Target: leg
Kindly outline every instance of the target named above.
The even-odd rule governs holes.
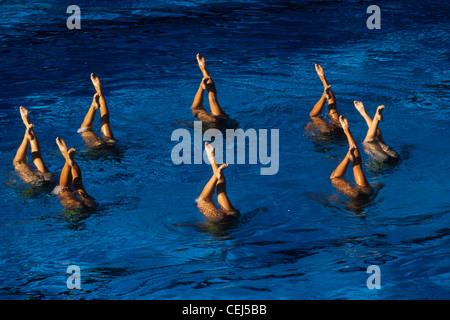
[[[350,155],[348,152],[347,156],[353,163],[353,168],[354,178],[357,185],[361,187],[370,187],[370,186],[364,173],[362,167],[362,162],[360,153],[358,148],[353,138],[349,128],[348,122],[346,118],[340,115],[339,120],[348,140],[350,149]]]
[[[365,120],[368,127],[369,128],[371,127],[372,123],[372,118],[368,115],[362,102],[358,101],[354,101],[354,105],[355,107],[364,119]],[[383,138],[382,137],[381,132],[379,128],[377,128],[376,137],[379,141],[384,142]]]
[[[212,198],[214,194],[217,181],[217,177],[214,173],[213,175],[205,186],[202,192],[198,198],[199,200],[203,200],[212,201]]]
[[[318,75],[320,79],[323,84],[326,94],[329,110],[329,114],[332,119],[336,121],[338,121],[339,117],[339,115],[337,111],[336,103],[336,99],[333,91],[332,90],[325,77],[325,74],[322,67],[320,65],[316,64],[315,63],[315,68]]]
[[[100,108],[99,95],[100,94],[96,93],[93,98],[91,105],[78,131],[87,145],[92,148],[94,148],[102,146],[104,142],[93,130],[93,124],[95,117],[96,111]]]
[[[382,110],[385,108],[384,105],[382,105],[378,107],[375,115],[370,125],[365,138],[364,141],[371,141],[376,139],[377,137],[378,124],[381,119],[382,121]]]
[[[29,144],[29,134],[27,133],[28,129],[27,127],[27,129],[21,144],[16,153],[15,157],[13,161],[14,166],[21,164],[27,164],[27,152]]]
[[[195,117],[199,120],[206,123],[212,123],[217,121],[217,119],[211,114],[205,110],[203,106],[204,98],[204,91],[206,87],[207,78],[203,78],[198,90],[194,98],[193,105],[192,103],[191,110],[194,116]]]
[[[29,119],[29,114],[28,110],[21,106],[20,111],[21,117],[28,131],[29,127],[29,135],[32,139],[29,139],[31,147],[31,153],[34,165],[35,165],[39,172],[44,173],[48,173],[49,171],[44,162],[42,157],[40,145],[36,134],[33,129],[34,125],[30,124]]]
[[[323,93],[321,97],[317,103],[315,105],[310,113],[311,121],[312,119],[313,128],[315,128],[321,132],[323,134],[329,134],[333,132],[333,126],[329,123],[327,122],[320,116],[323,110],[323,108],[327,99],[327,90],[332,86],[328,86],[330,87],[325,88]]]
[[[344,177],[348,167],[349,163],[351,162],[350,157],[351,153],[350,150],[350,148],[345,157],[338,166],[332,173],[330,177],[331,180],[337,178],[342,178]]]
[[[80,129],[85,129],[92,128],[96,112],[100,107],[99,99],[99,95],[100,94],[96,93],[93,98],[93,100],[89,109],[80,127]]]
[[[77,164],[76,165],[75,161],[71,168],[72,178],[72,182],[74,190],[77,192],[83,203],[89,207],[94,207],[96,206],[95,199],[87,193],[83,185],[81,171]],[[75,149],[70,149],[73,150]]]
[[[222,171],[224,169],[229,165],[225,164],[224,164],[218,168],[217,173],[218,179],[216,184],[217,192],[217,199],[220,205],[225,212],[227,212],[236,211],[236,210],[229,199],[226,192],[226,181]]]
[[[387,160],[387,156],[390,156],[392,158],[397,158],[400,156],[393,149],[386,144],[382,135],[381,131],[378,126],[375,135],[376,143],[367,141],[364,143],[367,151],[366,152],[370,153],[374,157],[381,161]],[[368,115],[362,102],[354,101],[355,107],[364,118],[369,129],[372,125],[372,118]]]
[[[344,178],[346,172],[349,164],[352,160],[352,148],[350,148],[345,157],[335,170],[333,172],[330,177],[332,183],[335,188],[347,196],[353,198],[358,195],[358,191],[349,181]]]
[[[310,115],[311,117],[318,116],[322,113],[323,108],[327,99],[325,89],[321,97],[318,101],[314,106],[310,113]]]
[[[14,168],[19,175],[23,182],[34,185],[38,186],[45,182],[42,176],[33,170],[28,163],[27,159],[27,155],[28,145],[30,144],[30,140],[35,138],[31,133],[33,124],[32,126],[31,124],[27,127],[24,138],[18,150],[13,161]]]
[[[72,149],[68,150],[64,140],[58,137],[56,139],[56,143],[59,148],[61,153],[65,159],[65,164],[61,173],[60,178],[60,187],[64,189],[70,187],[72,184],[72,167],[74,164],[73,158],[73,154],[75,151],[75,149]]]
[[[83,203],[88,206],[91,207],[95,206],[95,199],[88,195],[84,187],[82,182],[81,171],[74,159],[75,152],[76,150],[74,148],[68,149],[63,139],[59,138],[56,138],[56,142],[62,154],[66,160],[66,162],[60,177],[60,186],[62,189],[67,188],[70,186],[73,186],[73,188],[78,194],[82,200]],[[65,197],[74,198],[69,196]]]
[[[70,189],[72,184],[72,180],[71,167],[66,161],[60,175],[60,180],[59,182],[61,189]]]
[[[101,131],[104,136],[111,139],[115,139],[114,138],[110,125],[110,121],[109,110],[107,106],[106,101],[102,92],[100,80],[95,74],[91,73],[91,80],[93,84],[98,95],[98,100],[100,105],[101,121]]]
[[[208,91],[208,97],[210,105],[211,112],[214,116],[218,116],[225,117],[227,116],[220,106],[217,97],[217,93],[215,85],[208,72],[206,68],[206,64],[205,59],[201,54],[197,54],[197,59],[199,66],[200,69],[203,75],[204,79],[207,79],[206,84],[206,88]]]
[[[204,188],[198,199],[202,199],[206,200],[211,201],[214,194],[218,177],[217,175],[218,167],[217,163],[215,161],[214,147],[210,144],[207,142],[205,142],[205,150],[208,156],[211,166],[213,170],[213,175],[208,182]]]

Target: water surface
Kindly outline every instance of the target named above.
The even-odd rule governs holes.
[[[0,30],[0,167],[1,171],[0,264],[0,297],[4,299],[448,299],[450,295],[449,249],[449,139],[448,5],[439,1],[377,2],[382,11],[381,30],[368,30],[366,24],[368,2],[282,1],[169,1],[117,1],[77,2],[82,14],[81,30],[66,29],[66,6],[48,1],[7,1],[2,7]],[[171,160],[171,133],[178,128],[191,128],[193,118],[189,108],[202,77],[194,56],[203,53],[217,85],[220,104],[245,129],[280,129],[280,171],[274,176],[260,176],[260,165],[232,165],[226,170],[229,196],[243,216],[237,224],[225,230],[209,225],[194,203],[212,171],[207,164],[176,166]],[[380,166],[364,155],[364,167],[370,183],[379,185],[371,202],[359,208],[333,188],[328,178],[347,150],[347,141],[318,139],[305,132],[310,110],[324,90],[314,70],[314,63],[322,64],[336,95],[339,111],[349,119],[356,141],[363,141],[367,125],[353,107],[353,100],[362,100],[372,115],[380,103],[387,106],[381,127],[385,140],[402,155],[397,166]],[[58,135],[76,149],[86,188],[100,203],[98,210],[82,216],[67,213],[50,190],[35,190],[23,184],[14,174],[12,160],[25,131],[17,110],[21,104],[29,109],[48,167],[58,175],[64,163],[54,140]],[[112,127],[119,142],[116,152],[92,152],[76,132],[95,94],[89,79],[91,71],[100,75],[111,114]],[[67,290],[65,269],[75,263],[82,271],[80,290]],[[368,265],[379,265],[382,275],[381,290],[369,290],[366,286]]]

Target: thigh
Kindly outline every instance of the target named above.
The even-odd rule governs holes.
[[[388,159],[388,155],[386,153],[381,147],[378,141],[374,140],[372,141],[367,141],[363,142],[363,145],[365,153],[372,157],[375,160],[380,162],[384,162]]]
[[[89,128],[80,133],[82,134],[81,135],[86,144],[90,147],[97,147],[102,146],[104,142],[102,138],[96,134],[93,130]]]
[[[195,117],[199,120],[206,123],[216,123],[218,120],[215,116],[206,111],[203,107],[197,107],[192,109],[192,112],[194,116]]]
[[[84,207],[82,202],[78,198],[70,189],[66,188],[65,189],[61,189],[58,194],[58,199],[63,206],[67,209],[74,209],[78,208],[80,209]]]
[[[40,185],[44,183],[44,181],[43,177],[36,172],[30,167],[28,163],[21,162],[15,164],[15,169],[19,176],[22,180],[24,182],[33,185]]]
[[[348,180],[341,178],[335,178],[331,180],[334,187],[345,195],[351,198],[355,198],[358,197],[359,193],[358,189],[353,186]]]
[[[202,199],[197,202],[197,205],[201,213],[207,217],[210,221],[217,222],[223,220],[225,216],[223,212],[217,208],[217,206],[211,201],[203,199]]]

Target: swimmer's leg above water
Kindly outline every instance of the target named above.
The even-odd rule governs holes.
[[[338,122],[339,120],[339,115],[337,111],[336,103],[336,99],[333,91],[327,80],[326,81],[325,73],[321,65],[315,64],[315,68],[318,76],[322,83],[324,87],[324,94],[327,100],[329,112],[330,117],[335,121]]]
[[[198,207],[203,214],[212,221],[222,221],[225,219],[238,216],[239,212],[235,209],[227,195],[225,177],[222,171],[229,165],[225,164],[218,166],[215,160],[214,149],[212,145],[207,142],[205,144],[205,150],[207,154],[213,170],[213,175],[205,186],[197,201]],[[217,200],[222,209],[220,211],[213,202],[213,197],[216,187],[217,189]]]
[[[99,77],[92,73],[91,74],[91,80],[98,96],[98,101],[100,106],[101,120],[101,131],[104,137],[111,139],[115,139],[114,138],[110,124],[110,116],[108,106],[107,106],[105,98],[101,88],[101,83]]]
[[[197,60],[204,79],[206,80],[205,84],[205,88],[208,92],[208,97],[210,105],[211,112],[214,116],[219,117],[227,117],[226,113],[222,109],[218,101],[217,95],[217,91],[214,83],[206,67],[206,62],[204,56],[200,54],[197,54]]]
[[[26,128],[24,138],[15,156],[13,163],[20,175],[26,182],[49,181],[53,175],[46,166],[42,157],[40,144],[34,129],[34,125],[29,122],[29,113],[27,109],[21,106],[20,109],[20,114],[23,122]],[[28,163],[27,156],[28,146],[31,145],[31,152],[33,163],[37,169],[37,173],[32,170]]]
[[[358,101],[354,101],[355,107],[364,119],[368,127],[368,130],[364,142],[366,147],[371,149],[372,153],[378,154],[377,158],[385,160],[386,156],[393,158],[399,158],[398,154],[390,147],[386,144],[379,128],[379,123],[383,118],[382,112],[386,106],[379,106],[373,119],[368,115],[362,102]],[[382,154],[384,151],[385,155]]]
[[[87,144],[92,147],[100,146],[105,142],[115,142],[110,123],[110,116],[108,107],[104,96],[102,91],[101,84],[99,77],[92,73],[91,76],[91,80],[96,92],[94,96],[90,107],[80,127],[79,131]],[[93,124],[95,117],[96,111],[100,108],[100,114],[101,130],[103,137],[103,141],[93,130]]]
[[[372,189],[363,171],[361,156],[358,148],[350,131],[347,119],[341,115],[339,120],[348,140],[349,145],[349,149],[345,157],[335,170],[333,172],[330,177],[334,186],[339,190],[345,194],[353,197],[358,195],[359,193],[368,194],[372,193]],[[353,187],[344,177],[350,162],[353,164],[353,175],[358,188]]]
[[[315,69],[324,87],[322,95],[312,109],[310,113],[312,128],[308,123],[307,130],[310,130],[310,128],[317,129],[321,133],[327,135],[334,133],[342,133],[335,130],[341,126],[338,120],[339,117],[336,106],[336,99],[333,91],[331,87],[326,79],[322,66],[315,64]],[[328,122],[323,119],[321,115],[326,101],[328,104],[328,113],[332,121]]]
[[[216,122],[220,119],[227,119],[228,115],[224,112],[220,105],[218,101],[217,95],[217,91],[214,83],[206,67],[205,57],[200,54],[197,54],[197,61],[200,69],[202,73],[203,77],[198,90],[194,98],[191,108],[193,115],[201,121],[206,122]],[[205,110],[203,105],[204,99],[203,95],[205,90],[207,90],[211,113],[210,113]]]
[[[74,159],[75,152],[75,148],[68,149],[63,139],[59,138],[56,138],[56,142],[62,154],[65,159],[65,163],[60,176],[60,190],[58,195],[62,203],[66,207],[81,207],[83,204],[89,207],[95,207],[95,199],[88,194],[85,189],[82,180],[81,171]],[[79,200],[73,192],[73,191],[81,198]]]

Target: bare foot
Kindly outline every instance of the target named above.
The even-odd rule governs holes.
[[[198,63],[199,67],[202,71],[202,73],[205,69],[206,71],[206,64],[204,56],[200,54],[197,54],[196,58],[197,58]]]
[[[62,138],[57,137],[56,140],[56,142],[59,148],[67,163],[71,166],[75,165],[74,164],[74,160],[73,158],[75,150],[73,148],[69,151],[67,146],[65,142]],[[70,151],[70,155],[69,153]]]
[[[384,105],[379,105],[381,106],[378,106],[375,117],[377,117],[379,121],[383,120],[383,117],[382,112],[385,107]]]
[[[95,110],[96,110],[100,108],[99,97],[100,97],[99,93],[95,93],[94,97],[93,95],[93,100],[91,106],[93,106]]]
[[[356,146],[351,146],[349,149],[348,153],[347,155],[350,160],[351,161],[353,162],[355,158],[354,151],[356,150]]]
[[[101,89],[101,83],[99,77],[97,76],[93,73],[91,73],[91,79],[92,83],[94,86],[98,94],[99,93],[100,95]]]
[[[359,111],[361,114],[365,114],[366,112],[365,108],[362,102],[354,100],[354,105],[358,112]]]
[[[28,124],[26,129],[25,134],[26,136],[29,141],[33,140],[34,138],[33,132],[30,130],[35,126],[32,124]]]
[[[325,76],[324,71],[321,65],[317,64],[315,64],[315,68],[317,73],[320,78],[324,77]]]
[[[340,117],[339,115],[339,121],[344,131],[348,131],[349,130],[349,126],[348,121],[345,117],[341,115]]]
[[[213,162],[214,164],[215,162],[215,154],[213,145],[207,142],[205,142],[205,150],[207,154],[208,159],[212,165]]]
[[[210,77],[203,77],[202,82],[202,87],[205,91],[207,88],[207,82],[212,78]]]
[[[69,158],[71,162],[72,163],[68,163],[72,166],[74,162],[74,157],[76,153],[76,149],[74,148],[72,148],[68,150],[67,153]]]
[[[228,164],[224,163],[226,164],[222,164],[218,169],[216,175],[217,175],[217,179],[220,180],[224,177],[223,176],[222,172],[227,166],[228,168]]]
[[[26,127],[27,126],[29,125],[29,113],[27,109],[22,106],[20,106],[20,114],[23,121]]]

